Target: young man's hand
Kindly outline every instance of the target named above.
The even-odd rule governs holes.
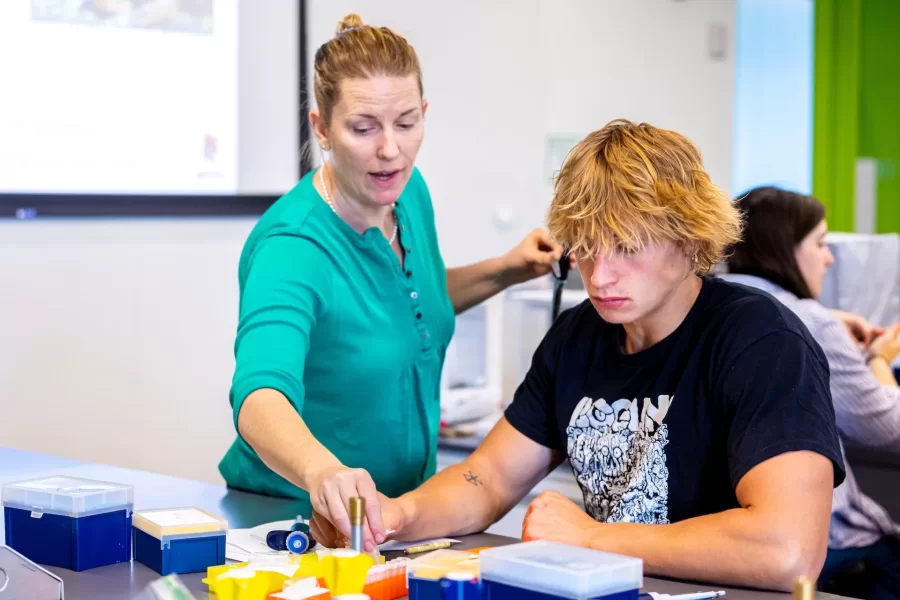
[[[579,546],[590,547],[592,538],[602,525],[586,514],[584,510],[566,497],[556,491],[544,491],[528,507],[523,524],[522,541],[539,540],[550,541]]]

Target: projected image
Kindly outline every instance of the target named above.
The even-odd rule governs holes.
[[[31,0],[33,21],[62,22],[76,24],[136,28],[200,34],[212,34],[214,19],[213,0]]]

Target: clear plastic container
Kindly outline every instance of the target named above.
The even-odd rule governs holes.
[[[76,518],[126,509],[130,514],[134,499],[134,486],[63,476],[53,476],[40,479],[2,485],[2,503],[4,507],[27,510],[35,514],[53,514]]]
[[[485,550],[480,553],[480,571],[483,580],[575,600],[586,600],[638,589],[642,586],[642,563],[641,559],[596,551],[584,548],[549,542],[537,541],[506,546]]]

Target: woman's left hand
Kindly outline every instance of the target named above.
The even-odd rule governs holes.
[[[504,277],[510,285],[527,281],[548,274],[551,270],[552,262],[562,256],[563,248],[551,239],[549,232],[541,227],[529,233],[521,243],[512,249],[503,257],[504,265]]]

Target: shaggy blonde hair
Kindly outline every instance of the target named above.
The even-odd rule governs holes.
[[[722,260],[726,248],[740,240],[741,216],[729,196],[712,182],[703,167],[699,151],[687,138],[675,132],[624,120],[616,120],[587,136],[572,149],[555,181],[553,198],[547,220],[551,234],[578,258],[596,257],[601,251],[608,256],[619,250],[638,251],[648,244],[672,241],[683,247],[686,253],[694,258],[694,272],[705,273]]]

